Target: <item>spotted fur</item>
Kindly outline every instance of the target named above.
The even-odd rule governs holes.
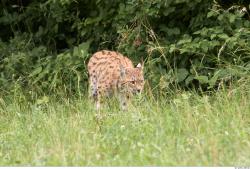
[[[114,51],[103,50],[93,54],[88,63],[89,82],[90,94],[93,97],[96,104],[96,107],[99,111],[100,105],[100,100],[102,96],[111,96],[115,95],[119,96],[120,101],[122,109],[126,109],[126,100],[131,94],[135,94],[142,91],[144,83],[143,71],[143,67],[140,63],[134,68],[132,61],[126,57],[119,53]]]

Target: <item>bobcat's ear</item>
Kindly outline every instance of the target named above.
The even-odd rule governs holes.
[[[143,65],[141,63],[137,63],[139,64],[135,67],[141,69],[142,70],[143,69]]]
[[[120,66],[120,73],[121,77],[124,77],[126,73],[126,69],[122,66]]]

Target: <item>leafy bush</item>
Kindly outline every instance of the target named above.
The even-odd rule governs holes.
[[[141,1],[135,0],[120,1],[116,0],[104,1],[97,0],[75,1],[63,0],[57,1],[51,0],[19,1],[15,2],[3,0],[0,9],[0,51],[0,67],[1,71],[0,84],[2,89],[11,89],[17,83],[22,86],[39,92],[54,91],[60,88],[72,92],[79,91],[87,86],[86,62],[93,52],[102,49],[108,49],[117,50],[130,57],[135,62],[139,62],[143,57],[146,67],[146,76],[152,87],[159,86],[162,91],[168,91],[169,87],[178,85],[182,87],[200,86],[207,89],[219,86],[220,82],[231,80],[249,75],[250,65],[249,60],[250,48],[249,39],[250,35],[249,6],[246,2],[224,6],[222,1],[198,0],[170,0],[166,1],[156,0]]]

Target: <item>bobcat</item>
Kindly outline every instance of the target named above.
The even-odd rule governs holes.
[[[90,59],[87,66],[89,75],[89,82],[90,94],[93,98],[95,102],[97,110],[100,110],[100,100],[103,95],[107,97],[115,95],[118,96],[120,101],[122,110],[126,110],[127,100],[132,94],[140,93],[143,89],[144,83],[143,71],[143,67],[141,63],[140,63],[134,68],[132,61],[126,57],[119,53],[114,51],[103,50],[95,53],[93,55]]]

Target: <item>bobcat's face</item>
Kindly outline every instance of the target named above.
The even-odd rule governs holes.
[[[143,69],[141,65],[142,64],[138,64],[136,68],[129,68],[121,69],[121,84],[122,90],[133,94],[141,93],[143,89],[144,83]]]

